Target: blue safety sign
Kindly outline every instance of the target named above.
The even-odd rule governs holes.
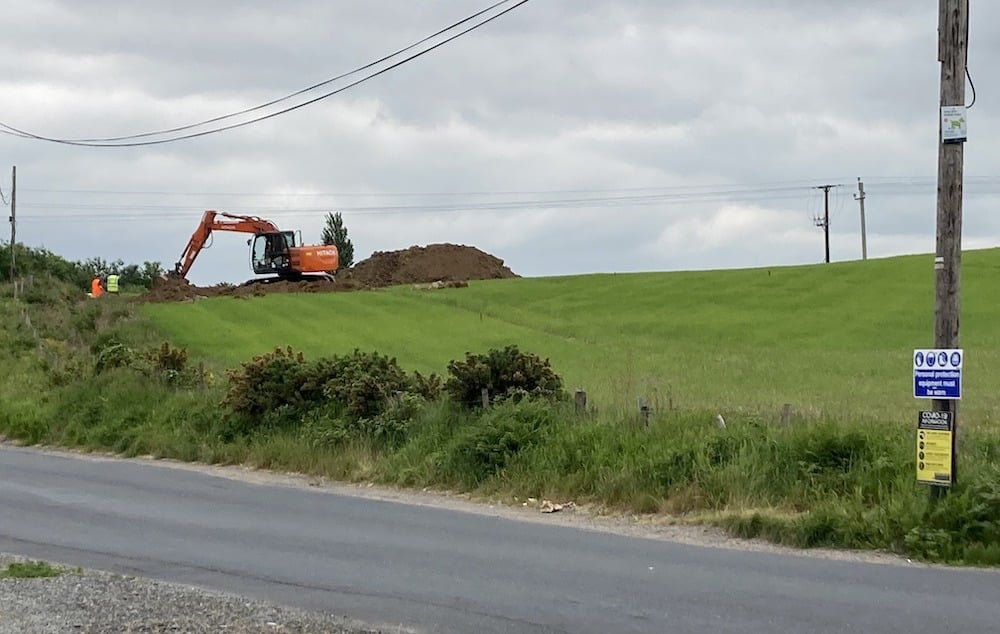
[[[949,400],[961,400],[962,369],[964,358],[964,353],[962,349],[931,349],[926,348],[914,350],[913,356],[914,398]]]

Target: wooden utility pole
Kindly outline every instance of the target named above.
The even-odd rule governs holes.
[[[11,259],[10,272],[11,281],[15,281],[16,271],[15,251],[16,239],[16,166],[12,166],[11,200],[10,205],[11,212],[9,217],[11,228],[10,255]]]
[[[815,188],[824,190],[824,215],[822,220],[817,220],[816,225],[824,229],[825,239],[825,262],[830,263],[830,240],[829,229],[830,225],[829,210],[829,190],[838,185],[823,185]]]
[[[860,209],[861,240],[862,242],[862,256],[863,260],[867,260],[866,220],[865,217],[865,194],[863,182],[859,176],[858,181],[858,194],[855,195],[855,199],[859,201]]]
[[[939,149],[936,223],[935,292],[935,348],[959,348],[959,315],[964,149],[963,140],[944,142],[943,116],[939,116]],[[954,106],[964,107],[969,23],[969,0],[939,0],[939,26],[940,104],[942,108]],[[953,432],[957,439],[957,401],[934,399],[933,410],[952,412]],[[957,457],[953,442],[952,483],[957,481]],[[933,492],[942,487],[932,487]]]

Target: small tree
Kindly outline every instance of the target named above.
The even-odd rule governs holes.
[[[353,245],[351,241],[348,237],[348,231],[343,222],[342,216],[340,212],[326,214],[325,225],[322,231],[321,240],[323,245],[336,245],[339,257],[339,266],[342,268],[350,268],[353,264]]]

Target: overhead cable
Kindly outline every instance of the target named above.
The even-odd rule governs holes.
[[[399,67],[480,28],[529,2],[531,0],[520,0],[513,5],[456,33],[433,45],[410,55],[384,68],[351,83],[289,107],[244,121],[197,132],[162,139],[117,141],[90,141],[51,137],[37,134],[0,122],[0,133],[59,144],[88,147],[132,147],[156,145],[205,136],[243,127],[282,115],[329,98]],[[145,133],[141,135],[130,135],[119,138],[130,139],[152,136],[159,133]],[[201,126],[203,123],[181,126],[181,130]],[[494,8],[512,0],[505,0],[492,6]],[[225,119],[238,114],[234,113],[217,119]],[[459,24],[471,21],[471,17],[460,22]],[[486,9],[475,15],[480,15],[491,9]],[[415,44],[403,50],[409,50],[418,45]],[[380,62],[374,62],[364,68],[368,68]],[[355,74],[359,69],[346,75]],[[429,36],[424,42],[435,36]],[[303,94],[308,88],[298,93]],[[253,108],[247,111],[257,110]]]

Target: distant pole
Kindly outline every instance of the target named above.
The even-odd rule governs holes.
[[[825,263],[830,263],[830,251],[829,228],[830,223],[829,218],[829,186],[824,187],[824,223],[825,245]]]
[[[866,220],[865,217],[865,194],[863,182],[859,176],[858,181],[858,194],[854,197],[859,201],[860,209],[861,241],[862,241],[862,256],[863,260],[867,260]]]
[[[830,242],[829,229],[830,225],[829,210],[829,190],[838,185],[823,185],[815,188],[824,190],[824,215],[822,220],[817,220],[816,225],[823,228],[825,237],[825,262],[830,263]]]
[[[959,348],[960,277],[963,186],[964,146],[962,142],[944,142],[942,120],[939,115],[939,146],[936,226],[935,289],[935,347],[940,348]],[[969,22],[969,0],[939,0],[939,21],[940,107],[964,106]],[[958,433],[957,401],[934,399],[933,406],[934,411],[948,411],[952,413],[955,438]],[[957,456],[953,449],[952,462],[953,466],[952,483],[957,481]],[[942,487],[931,487],[934,492]]]
[[[12,166],[12,177],[11,200],[10,206],[11,212],[9,217],[11,229],[10,254],[11,258],[10,273],[11,281],[15,281],[15,274],[16,265],[15,256],[16,234],[16,166]]]

